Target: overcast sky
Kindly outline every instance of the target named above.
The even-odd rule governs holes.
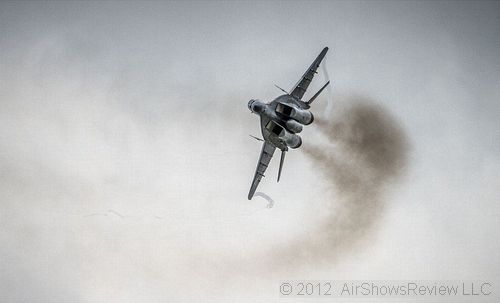
[[[493,281],[496,300],[500,291],[500,269],[498,233],[500,210],[500,2],[353,2],[44,2],[0,2],[0,300],[6,302],[220,302],[277,300],[279,282],[286,279],[475,280]],[[247,110],[248,99],[271,100],[280,93],[272,84],[290,89],[324,46],[331,47],[324,63],[334,91],[319,98],[313,112],[320,117],[329,101],[334,111],[357,95],[370,98],[395,119],[410,142],[406,174],[384,194],[384,209],[362,244],[325,263],[297,256],[287,268],[263,266],[263,257],[278,264],[279,254],[268,253],[276,246],[287,247],[315,229],[333,198],[323,173],[301,149],[288,153],[281,182],[276,184],[277,162],[275,158],[259,188],[275,200],[273,209],[262,198],[246,199],[261,145],[247,135],[259,135],[258,118]],[[304,144],[322,144],[314,124],[302,133]],[[323,68],[311,86],[313,92],[327,80]],[[480,302],[494,302],[494,296]]]

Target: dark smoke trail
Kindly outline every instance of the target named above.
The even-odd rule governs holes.
[[[329,144],[313,145],[304,144],[304,150],[321,173],[326,177],[331,190],[330,197],[325,203],[325,210],[330,212],[326,219],[319,224],[316,229],[303,238],[297,239],[282,249],[274,250],[280,257],[278,263],[273,261],[274,265],[282,266],[289,262],[303,261],[302,264],[320,261],[331,262],[342,254],[363,243],[376,228],[383,215],[386,204],[384,198],[385,191],[402,175],[407,162],[408,146],[407,139],[404,132],[397,122],[384,108],[365,98],[357,97],[350,97],[340,102],[334,115],[328,120],[319,119],[316,124],[324,135]]]

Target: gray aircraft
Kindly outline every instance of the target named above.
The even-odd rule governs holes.
[[[289,148],[295,149],[301,146],[303,140],[296,134],[301,132],[304,125],[310,125],[314,120],[314,116],[309,110],[311,104],[329,83],[329,81],[310,99],[306,101],[301,100],[313,78],[321,62],[328,51],[328,47],[325,47],[307,70],[302,77],[289,93],[277,86],[281,90],[285,93],[268,103],[253,99],[248,102],[248,107],[251,112],[260,116],[261,131],[263,139],[253,137],[263,142],[263,144],[258,163],[248,196],[249,201],[252,198],[270,162],[276,148],[282,150],[277,181],[279,182],[282,170],[285,154]]]

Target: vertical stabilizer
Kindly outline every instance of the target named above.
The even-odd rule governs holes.
[[[285,150],[282,150],[280,162],[279,166],[279,170],[278,175],[277,182],[279,182],[281,174],[286,152]]]
[[[309,105],[317,98],[324,89],[326,87],[329,85],[330,81],[329,81],[312,97],[309,101],[305,102]]]

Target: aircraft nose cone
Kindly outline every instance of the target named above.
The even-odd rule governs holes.
[[[265,107],[263,103],[257,100],[251,99],[248,104],[249,109],[253,112],[260,113],[264,111],[265,109]]]
[[[264,110],[264,105],[262,103],[258,102],[257,102],[252,105],[252,107],[253,111],[259,113],[263,112]]]
[[[252,110],[252,104],[253,104],[255,100],[251,99],[253,100],[251,100],[248,102],[248,106],[249,110],[253,111]]]

